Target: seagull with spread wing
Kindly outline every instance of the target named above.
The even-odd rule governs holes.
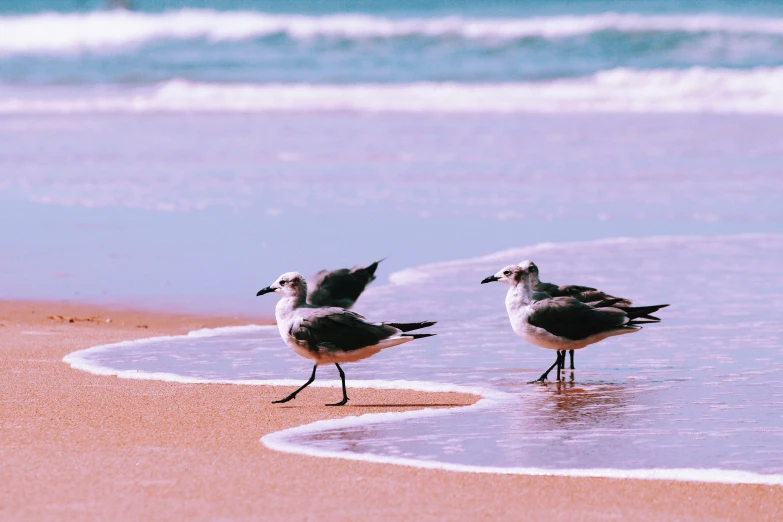
[[[601,341],[609,337],[637,332],[642,328],[638,325],[659,321],[654,321],[638,318],[632,319],[626,311],[609,306],[599,307],[584,303],[573,297],[552,297],[548,294],[534,291],[531,286],[529,266],[510,265],[481,281],[482,284],[497,281],[510,286],[505,301],[512,329],[527,342],[543,348],[556,350],[557,354],[556,362],[534,382],[544,382],[551,370],[557,367],[557,380],[560,381],[560,373],[564,366],[566,350],[576,350]]]
[[[428,337],[435,334],[412,334],[408,332],[431,326],[436,322],[398,323],[371,323],[362,316],[339,307],[320,307],[306,302],[307,284],[303,276],[295,272],[287,272],[276,279],[274,283],[258,292],[257,297],[274,291],[282,296],[276,307],[275,314],[280,335],[286,344],[299,355],[313,361],[314,365],[311,376],[305,384],[286,397],[272,402],[284,403],[293,399],[315,380],[316,370],[319,365],[335,363],[341,377],[343,397],[341,401],[327,406],[342,406],[348,402],[344,372],[339,363],[352,362],[370,357],[382,350],[420,338]]]
[[[331,271],[322,270],[313,275],[308,282],[309,292],[306,300],[311,304],[318,306],[335,306],[346,309],[350,309],[368,285],[376,279],[375,273],[381,260],[364,267],[354,267],[350,269],[345,268]]]

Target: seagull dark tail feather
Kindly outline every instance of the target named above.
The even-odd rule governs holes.
[[[649,324],[653,324],[658,323],[661,321],[659,320],[653,320],[643,319],[639,318],[641,319],[635,319],[628,322],[623,325],[625,327],[640,327],[640,325]]]
[[[434,336],[438,334],[407,334],[402,337],[410,337],[414,339],[424,338]]]
[[[412,323],[384,323],[387,325],[400,330],[403,332],[407,332],[433,326],[437,322],[427,321],[422,322]],[[434,334],[418,334],[425,336]]]
[[[622,308],[631,320],[638,319],[645,319],[650,320],[647,322],[655,322],[661,320],[657,317],[650,315],[662,308],[669,306],[667,303],[662,305],[658,305],[634,307],[624,307]]]

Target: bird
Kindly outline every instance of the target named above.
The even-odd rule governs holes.
[[[572,297],[584,303],[590,304],[596,307],[612,307],[626,311],[630,319],[646,319],[650,321],[661,321],[651,314],[669,305],[659,305],[636,307],[632,306],[633,302],[627,298],[617,297],[591,287],[575,285],[567,285],[561,286],[540,281],[538,266],[530,260],[524,260],[517,265],[528,269],[529,275],[532,290],[536,292],[544,292],[552,297]],[[575,369],[574,364],[574,350],[569,350],[570,366],[571,370]]]
[[[557,356],[555,363],[532,383],[545,381],[553,368],[557,367],[557,380],[560,381],[560,374],[565,362],[565,351],[580,349],[613,336],[635,333],[641,329],[641,324],[659,322],[638,318],[632,319],[626,311],[608,306],[597,307],[569,296],[551,297],[548,293],[533,291],[531,283],[531,274],[528,266],[510,265],[503,268],[495,274],[482,280],[481,284],[497,281],[510,286],[505,301],[512,328],[516,334],[528,342],[543,348],[556,350]]]
[[[422,338],[430,337],[436,334],[408,332],[435,325],[432,321],[409,323],[372,323],[357,313],[338,307],[320,307],[306,302],[307,284],[303,276],[296,272],[285,272],[270,285],[258,291],[257,296],[273,292],[280,294],[282,299],[276,304],[275,315],[279,332],[284,342],[298,355],[314,361],[312,373],[308,381],[288,396],[272,403],[285,403],[293,399],[315,380],[317,366],[334,363],[341,377],[343,397],[341,401],[326,406],[344,406],[348,401],[345,374],[339,363],[352,362],[367,358],[387,348]]]
[[[379,263],[384,260],[379,260],[366,267],[354,267],[350,269],[345,268],[331,271],[322,270],[313,275],[308,282],[309,292],[306,301],[317,306],[335,306],[346,309],[350,309],[368,285],[376,279],[375,272]]]

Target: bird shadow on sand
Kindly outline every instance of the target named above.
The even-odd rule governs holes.
[[[406,403],[404,404],[361,404],[349,405],[350,407],[359,408],[414,408],[437,407],[455,407],[466,406],[466,404],[452,403]]]
[[[342,408],[425,408],[434,407],[441,408],[466,406],[466,404],[458,403],[405,403],[403,404],[347,404]],[[294,405],[279,406],[280,409],[301,408],[312,407],[312,405],[304,405],[300,406]]]

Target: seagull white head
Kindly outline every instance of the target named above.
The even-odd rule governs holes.
[[[307,288],[305,278],[300,274],[296,272],[286,272],[280,276],[270,285],[258,291],[257,296],[273,292],[280,294],[284,297],[292,297],[304,294],[306,296]]]
[[[485,278],[480,282],[483,284],[497,281],[511,286],[515,286],[526,281],[529,273],[527,268],[519,265],[508,265],[493,275]]]
[[[529,279],[534,288],[540,283],[539,275],[539,271],[537,266],[534,262],[527,260],[523,260],[517,265],[520,267],[527,270],[529,275]]]

